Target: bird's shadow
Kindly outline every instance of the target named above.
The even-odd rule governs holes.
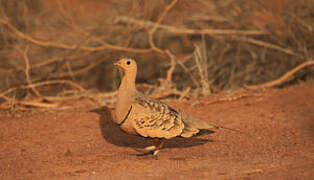
[[[121,130],[119,126],[113,122],[113,110],[105,106],[103,107],[91,110],[91,112],[96,112],[99,116],[99,124],[102,136],[108,142],[114,145],[118,146],[136,148],[141,148],[149,146],[152,144],[151,140],[152,139],[139,136],[136,136],[127,134]],[[179,137],[165,141],[164,149],[165,148],[182,148],[195,146],[199,146],[209,142],[213,142],[213,140],[207,139],[202,139],[197,137],[187,138],[177,138]]]

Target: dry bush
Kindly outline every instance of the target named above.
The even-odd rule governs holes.
[[[46,101],[45,96],[54,96],[61,92],[73,89],[97,89],[101,91],[111,91],[117,89],[116,72],[112,67],[112,62],[122,57],[129,57],[136,58],[139,64],[138,83],[158,84],[165,87],[181,91],[188,87],[198,94],[204,95],[223,90],[236,89],[244,86],[263,83],[277,78],[296,66],[311,59],[314,53],[314,3],[310,0],[295,1],[291,0],[266,0],[262,1],[234,0],[223,1],[181,0],[145,1],[141,0],[101,1],[96,0],[86,1],[23,0],[15,1],[2,0],[0,5],[1,9],[0,22],[0,36],[1,48],[0,73],[1,101],[4,102],[13,97],[19,100],[36,97]],[[287,83],[294,83],[298,79],[305,80],[313,76],[313,69],[306,69],[297,73],[296,77]],[[159,78],[165,79],[167,83]]]

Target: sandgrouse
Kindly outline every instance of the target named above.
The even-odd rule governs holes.
[[[151,153],[156,156],[162,147],[164,142],[163,140],[173,138],[179,136],[186,138],[191,137],[203,129],[213,131],[219,129],[221,127],[210,124],[204,121],[199,120],[189,115],[177,111],[168,105],[157,100],[151,99],[138,92],[135,85],[137,70],[137,65],[134,59],[123,59],[113,64],[120,67],[124,74],[118,91],[118,99],[117,101],[114,121],[119,125],[122,130],[129,134],[138,135],[145,137],[154,138],[154,144],[145,148],[140,152]]]

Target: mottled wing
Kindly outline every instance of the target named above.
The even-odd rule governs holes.
[[[170,138],[175,137],[181,134],[184,128],[184,125],[182,121],[181,116],[179,113],[169,106],[159,101],[147,98],[143,96],[138,96],[135,101],[132,105],[134,108],[134,113],[132,118],[135,129],[137,133],[145,137],[160,138],[165,138],[169,139]]]

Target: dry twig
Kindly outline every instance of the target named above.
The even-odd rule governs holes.
[[[182,34],[193,35],[202,35],[200,34],[209,35],[264,35],[268,34],[268,32],[260,30],[245,30],[225,29],[192,29],[179,27],[175,27],[167,25],[159,24],[158,27],[159,28],[166,31],[170,32],[170,33],[182,35]],[[140,20],[125,16],[121,16],[115,19],[116,24],[117,23],[121,22],[122,23],[128,23],[135,24],[142,27],[147,28],[151,28],[149,27],[155,26],[156,23],[146,20]]]
[[[43,41],[32,38],[34,37],[29,36],[24,33],[20,31],[8,21],[4,20],[5,19],[0,19],[0,24],[4,24],[5,25],[19,37],[22,39],[26,40],[34,44],[45,47],[51,47],[63,49],[72,50],[89,51],[93,52],[94,51],[101,51],[107,49],[118,51],[122,51],[136,53],[149,53],[153,50],[151,49],[141,49],[131,48],[113,45],[105,43],[102,45],[93,47],[87,46],[69,45],[57,42],[47,41]]]
[[[32,85],[33,84],[30,76],[30,64],[28,56],[28,46],[27,46],[23,53],[23,56],[25,64],[25,71],[26,81],[28,85]],[[37,97],[38,98],[42,99],[42,97],[38,90],[34,87],[32,87],[30,88]],[[19,47],[18,50],[20,50]]]
[[[264,47],[266,48],[275,50],[283,52],[290,55],[298,57],[303,59],[305,57],[301,55],[296,53],[289,49],[286,49],[276,45],[265,42],[251,38],[243,37],[234,37],[235,39],[247,42],[255,45]]]
[[[188,88],[185,88],[187,89],[183,91],[180,96],[178,100],[181,101],[187,96],[191,89],[189,86]]]
[[[185,72],[186,73],[189,75],[192,81],[197,88],[200,88],[200,84],[199,83],[190,71],[181,61],[177,61],[177,62]]]
[[[16,103],[24,106],[28,106],[42,108],[55,108],[59,106],[61,104],[55,103],[48,103],[36,101],[19,101],[21,102]]]
[[[87,66],[78,70],[73,71],[69,72],[63,72],[56,74],[51,75],[50,77],[55,78],[62,78],[70,76],[75,76],[86,73],[95,67],[96,67],[105,61],[106,60],[100,60],[100,61],[93,63],[88,64]]]
[[[309,60],[311,61],[307,61],[301,64],[289,71],[279,78],[273,81],[268,82],[263,84],[250,86],[244,86],[244,88],[253,90],[260,89],[268,88],[279,85],[285,82],[293,75],[297,72],[304,68],[309,66],[313,66],[314,64],[314,60]]]
[[[90,54],[92,52],[86,52],[81,54],[77,55],[79,54],[70,55],[66,57],[54,57],[39,63],[35,64],[30,68],[32,69],[39,68],[45,66],[58,62],[63,61],[66,59],[68,60],[66,61],[70,61],[83,56],[83,57]]]
[[[262,96],[262,94],[252,93],[254,94],[243,93],[245,94],[241,94],[233,97],[222,98],[216,99],[209,101],[197,101],[191,104],[192,107],[202,104],[202,105],[206,105],[222,102],[228,102],[233,101],[247,97],[250,97],[255,96],[253,97],[258,97]]]
[[[0,92],[0,97],[6,96],[5,95],[15,91],[19,89],[28,89],[32,88],[46,85],[59,84],[66,84],[75,88],[81,91],[87,91],[79,85],[71,81],[67,80],[50,80],[52,81],[47,81],[35,83],[29,85],[25,85],[17,88],[12,88],[8,89],[1,93]]]
[[[182,94],[183,93],[177,90],[168,90],[166,91],[162,91],[162,92],[149,95],[149,97],[155,99],[159,99],[167,97],[172,95],[176,95],[181,96]]]
[[[175,56],[169,51],[171,50],[163,50],[159,48],[155,45],[154,40],[153,41],[154,34],[157,30],[160,24],[164,19],[168,13],[175,5],[178,1],[179,0],[174,0],[168,5],[167,5],[162,13],[155,24],[154,25],[148,32],[148,38],[150,46],[152,50],[157,52],[161,54],[166,54],[170,58],[171,64],[171,65],[168,71],[167,72],[167,78],[166,80],[170,83],[172,83],[172,75],[174,71],[176,63],[175,62]]]
[[[170,67],[167,72],[167,80],[168,82],[172,82],[172,75],[175,69],[176,63],[175,56],[169,51],[171,50],[167,50],[165,51],[166,53],[170,58],[171,62]]]
[[[162,54],[165,53],[164,51],[159,48],[155,46],[153,38],[154,33],[155,33],[158,28],[160,24],[166,16],[168,12],[172,9],[177,2],[179,0],[174,0],[168,5],[167,5],[165,9],[154,25],[148,32],[148,37],[150,46],[152,49],[153,50],[158,52]]]

